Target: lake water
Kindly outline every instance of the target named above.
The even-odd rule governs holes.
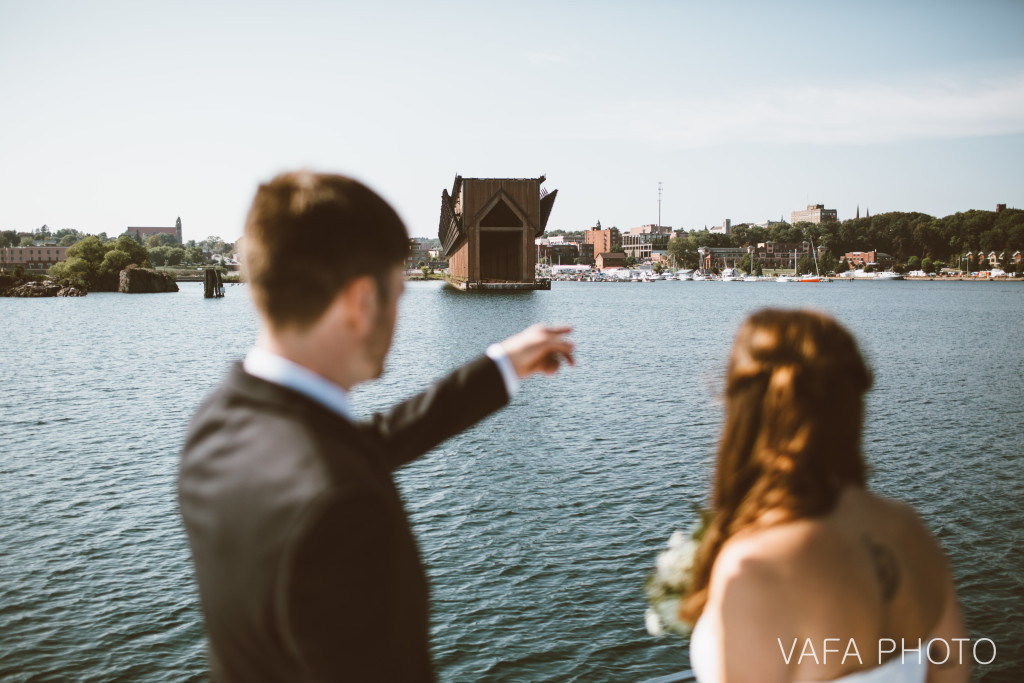
[[[360,414],[385,407],[534,321],[573,324],[579,366],[555,378],[530,379],[509,407],[399,472],[398,476],[433,586],[433,653],[441,681],[641,681],[689,667],[683,640],[651,638],[643,628],[643,582],[669,532],[692,521],[692,507],[705,502],[722,407],[717,398],[730,341],[744,314],[763,306],[812,306],[832,313],[854,331],[875,372],[863,440],[875,490],[913,504],[948,550],[971,634],[997,643],[996,661],[975,671],[975,681],[1023,680],[1024,656],[1024,355],[1020,348],[1024,287],[1016,283],[840,282],[820,285],[763,283],[667,282],[648,284],[554,283],[551,291],[486,295],[454,292],[434,283],[410,282],[403,301],[395,344],[383,378],[354,392]],[[185,284],[178,294],[136,295],[92,294],[82,299],[0,300],[3,357],[0,378],[0,681],[204,681],[203,633],[188,551],[175,506],[176,465],[187,419],[232,361],[244,355],[256,335],[256,320],[244,286],[228,286],[226,299],[204,301],[200,284]]]

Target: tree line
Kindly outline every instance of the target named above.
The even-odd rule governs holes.
[[[89,235],[69,227],[52,232],[45,224],[40,229],[28,233],[9,230],[0,231],[0,247],[31,246],[38,243],[55,243],[59,246],[67,247],[66,260],[55,264],[49,269],[48,274],[59,280],[67,280],[90,291],[117,291],[120,271],[131,265],[142,267],[185,266],[200,266],[212,264],[212,254],[230,255],[235,246],[214,235],[198,242],[192,239],[181,245],[173,234],[152,234],[145,242],[127,233],[111,239],[104,233]]]
[[[707,229],[690,231],[685,239],[672,239],[669,244],[669,252],[681,266],[696,267],[698,262],[697,249],[701,247],[725,247],[740,248],[765,242],[798,243],[812,239],[816,247],[823,247],[831,270],[837,270],[841,259],[846,253],[856,251],[877,251],[891,256],[897,269],[914,270],[914,265],[923,266],[927,262],[936,270],[943,266],[957,267],[968,252],[972,253],[971,268],[978,269],[978,253],[1006,253],[1007,258],[1017,251],[1024,251],[1024,210],[1011,208],[1000,211],[970,210],[939,218],[918,212],[892,212],[828,223],[773,223],[766,227],[744,224],[733,226],[729,234],[711,233]],[[551,234],[576,234],[556,231]],[[970,264],[964,259],[962,265],[966,268]]]

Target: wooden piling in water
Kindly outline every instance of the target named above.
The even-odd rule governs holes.
[[[204,298],[219,298],[224,296],[224,288],[222,279],[218,271],[212,268],[205,270],[204,276]]]

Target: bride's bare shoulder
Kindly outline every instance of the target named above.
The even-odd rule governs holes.
[[[943,555],[940,546],[915,508],[905,502],[889,498],[864,490],[857,490],[845,495],[836,513],[853,524],[864,526],[865,530],[873,535],[888,537],[893,543],[914,549],[914,554]]]
[[[886,498],[862,489],[851,489],[844,492],[832,513],[823,517],[780,521],[776,522],[769,517],[756,527],[746,529],[731,537],[723,546],[712,570],[712,583],[744,577],[753,582],[797,580],[856,552],[865,537],[909,550],[912,555],[927,558],[926,563],[942,561],[943,554],[940,547],[913,507],[897,500]]]
[[[782,559],[791,559],[817,549],[828,536],[827,526],[818,519],[799,519],[767,524],[754,528],[747,529],[731,537],[724,545],[716,562],[716,568],[720,561],[724,569],[732,573],[744,567],[750,568],[773,564]]]
[[[788,599],[785,593],[793,583],[795,569],[801,565],[803,559],[808,552],[817,552],[823,539],[820,526],[809,520],[798,520],[751,530],[747,530],[733,536],[723,545],[712,568],[709,602],[724,598],[724,593],[755,593],[781,600]]]

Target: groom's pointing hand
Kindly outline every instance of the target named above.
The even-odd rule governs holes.
[[[564,336],[573,331],[570,326],[552,327],[536,324],[500,343],[511,361],[518,376],[524,378],[535,373],[555,374],[563,360],[572,365],[576,365],[572,354],[575,345]]]

